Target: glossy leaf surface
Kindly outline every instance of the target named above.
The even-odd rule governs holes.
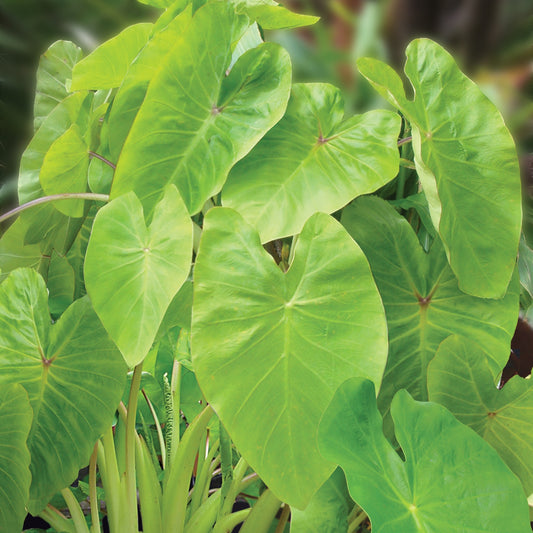
[[[26,443],[30,429],[33,415],[26,391],[22,386],[15,384],[11,385],[4,385],[0,390],[0,533],[8,533],[22,530],[24,519],[26,515],[26,504],[28,499],[31,477],[29,468],[30,456]]]
[[[35,101],[34,108],[34,129],[37,130],[41,125],[43,121],[57,105],[65,99],[69,93],[67,87],[72,77],[72,70],[74,66],[82,57],[82,50],[72,42],[60,40],[52,44],[41,57],[37,74],[37,80]]]
[[[294,260],[285,275],[260,244],[259,236],[234,210],[216,207],[208,212],[195,268],[192,333],[191,343],[194,369],[200,386],[230,434],[238,449],[278,498],[298,508],[305,507],[313,494],[333,472],[332,466],[319,455],[315,442],[318,423],[335,390],[347,377],[361,375],[371,379],[379,386],[386,358],[386,327],[382,306],[366,260],[360,249],[334,219],[324,214],[316,214],[307,222],[296,244]]]
[[[33,515],[42,510],[54,493],[68,485],[75,479],[79,469],[87,464],[96,440],[111,423],[123,389],[125,377],[125,367],[119,352],[110,340],[93,310],[87,298],[78,300],[68,308],[59,320],[52,327],[47,304],[47,291],[43,280],[34,270],[20,269],[13,272],[0,286],[0,361],[3,371],[0,375],[0,386],[19,382],[28,393],[34,416],[28,442],[31,458],[32,481],[28,508]]]
[[[117,161],[127,136],[139,109],[146,95],[149,83],[157,74],[165,62],[165,56],[180,42],[192,16],[191,9],[187,9],[178,16],[164,23],[162,21],[164,14],[154,25],[159,28],[150,39],[131,64],[120,86],[114,99],[109,118],[109,130],[113,132],[109,139],[109,147],[112,161]]]
[[[73,70],[73,77],[71,87],[72,91],[108,89],[119,87],[131,63],[146,43],[152,30],[153,25],[149,23],[141,23],[130,26],[114,37],[101,45],[76,65]]]
[[[382,419],[377,409],[373,383],[358,378],[347,381],[339,388],[325,414],[319,430],[319,448],[326,458],[339,464],[345,472],[351,495],[370,517],[373,531],[388,533],[464,532],[469,531],[499,533],[527,533],[530,529],[527,503],[519,482],[494,450],[473,431],[456,420],[450,412],[438,404],[417,402],[403,389],[393,400],[392,411],[397,439],[405,456],[405,463],[382,433]]]
[[[171,185],[165,189],[165,195],[156,207],[151,222],[146,225],[142,206],[133,192],[114,200],[101,209],[96,215],[86,255],[85,266],[85,279],[87,290],[96,311],[106,329],[121,351],[128,366],[134,366],[143,360],[150,348],[167,309],[174,296],[187,278],[190,269],[192,250],[192,224],[182,200],[175,187]]]
[[[531,437],[533,433],[533,386],[531,381],[516,376],[510,379],[500,391],[496,388],[493,377],[487,364],[487,359],[483,351],[473,343],[456,337],[450,337],[443,342],[429,367],[428,376],[428,389],[430,399],[443,405],[453,413],[458,420],[472,428],[492,446],[522,482],[526,496],[533,494],[533,443]]]
[[[179,43],[166,58],[164,66],[153,79],[120,156],[111,193],[113,198],[133,189],[149,213],[161,194],[163,184],[172,183],[177,186],[191,214],[198,212],[208,198],[219,192],[232,165],[244,156],[281,117],[289,94],[291,70],[288,54],[278,45],[266,43],[244,54],[226,77],[231,58],[231,46],[247,28],[247,18],[235,15],[230,5],[218,2],[199,8]],[[253,128],[250,122],[250,111],[253,110]]]
[[[501,114],[477,86],[460,71],[451,55],[434,42],[427,39],[417,39],[408,46],[405,70],[415,92],[415,101],[408,100],[399,76],[388,66],[376,60],[364,58],[358,61],[359,69],[381,95],[402,112],[411,124],[416,167],[429,204],[431,216],[445,246],[450,263],[462,290],[479,297],[501,298],[505,293],[514,269],[521,225],[521,200],[519,168],[513,140],[503,121]]]
[[[516,275],[508,294],[501,300],[480,299],[463,293],[459,288],[439,241],[435,241],[429,253],[425,254],[410,224],[384,201],[375,197],[365,197],[357,200],[343,211],[342,222],[364,251],[368,259],[385,307],[389,337],[389,355],[379,401],[381,410],[387,410],[394,393],[404,387],[417,399],[427,400],[426,377],[428,363],[434,356],[440,343],[451,334],[458,334],[479,344],[491,354],[489,364],[494,377],[500,372],[509,357],[510,342],[515,329],[518,312],[519,287]]]
[[[249,155],[233,168],[223,192],[223,204],[239,211],[259,232],[263,242],[299,233],[308,217],[318,211],[331,213],[343,207],[355,197],[374,191],[395,177],[398,172],[399,156],[396,145],[401,123],[398,114],[383,110],[374,111],[342,121],[345,106],[339,89],[327,84],[301,84],[293,86],[291,98],[283,119],[266,135]]]
[[[74,124],[62,135],[54,141],[44,158],[40,172],[39,177],[45,195],[51,195],[65,193],[81,193],[87,191],[87,177],[89,161],[88,147],[79,128]],[[55,208],[65,215],[80,218],[84,213],[84,200],[67,200],[55,203]]]

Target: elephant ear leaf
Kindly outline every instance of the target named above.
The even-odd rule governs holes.
[[[22,386],[17,384],[0,387],[0,532],[7,533],[22,530],[29,493],[31,478],[29,467],[30,455],[26,442],[31,426],[33,413],[26,392]]]
[[[72,483],[81,467],[87,465],[95,442],[112,421],[125,384],[126,368],[118,351],[104,330],[87,297],[76,300],[62,315],[56,323],[52,324],[47,302],[47,289],[41,276],[32,269],[16,269],[0,286],[0,313],[2,324],[0,331],[0,390],[14,383],[19,383],[26,389],[34,415],[28,442],[31,458],[30,470],[32,478],[27,508],[33,514],[39,513],[57,491]]]
[[[417,39],[408,46],[405,70],[414,90],[414,101],[407,100],[400,77],[389,67],[374,59],[363,58],[358,61],[358,68],[383,97],[402,112],[411,125],[416,168],[429,204],[431,218],[443,241],[450,264],[459,281],[460,288],[467,293],[483,298],[499,298],[504,295],[513,272],[521,229],[520,186],[519,167],[513,140],[498,110],[472,81],[461,72],[451,55],[438,45],[427,39]]]
[[[384,533],[426,533],[430,531],[461,533],[468,531],[488,533],[525,533],[530,531],[528,506],[520,483],[491,446],[469,428],[458,422],[452,414],[440,405],[415,401],[405,390],[398,392],[393,401],[392,410],[397,439],[405,457],[403,461],[382,433],[382,420],[377,408],[373,382],[360,378],[352,378],[341,385],[325,413],[319,428],[318,441],[320,451],[325,458],[340,465],[345,472],[351,497],[361,506],[371,519],[372,529]]]
[[[297,508],[305,508],[312,496],[334,471],[334,467],[320,456],[315,442],[319,420],[337,388],[347,377],[364,375],[379,386],[387,355],[386,324],[382,304],[365,257],[358,246],[335,219],[323,213],[317,213],[308,219],[294,248],[294,259],[285,275],[261,245],[259,235],[231,208],[214,208],[207,213],[195,270],[191,342],[193,367],[203,392],[221,419],[239,450],[278,498]]]
[[[473,342],[457,336],[451,336],[442,342],[428,370],[428,391],[430,399],[443,405],[455,415],[457,419],[472,428],[492,446],[521,481],[527,496],[533,494],[533,456],[530,436],[533,431],[533,381],[516,376],[511,378],[501,390],[497,389],[484,351]]]

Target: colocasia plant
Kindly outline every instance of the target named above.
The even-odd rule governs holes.
[[[414,40],[406,50],[405,79],[379,60],[359,59],[358,69],[384,99],[384,109],[345,118],[341,91],[325,83],[292,84],[290,55],[278,44],[263,42],[263,30],[311,25],[317,19],[292,13],[272,0],[149,0],[164,11],[154,24],[134,24],[86,56],[73,42],[56,42],[43,56],[37,75],[34,136],[22,157],[18,187],[20,206],[0,217],[11,222],[0,239],[0,383],[0,532],[19,533],[27,511],[45,517],[56,531],[99,533],[104,514],[112,533],[226,532],[243,522],[241,533],[356,532],[369,520],[376,533],[463,532],[523,533],[530,531],[527,497],[533,493],[533,388],[520,376],[497,388],[519,314],[520,282],[516,260],[521,230],[521,191],[515,145],[497,109],[439,45],[427,39]],[[70,485],[88,464],[90,512],[82,510]],[[233,507],[238,499],[247,501],[245,510]]]

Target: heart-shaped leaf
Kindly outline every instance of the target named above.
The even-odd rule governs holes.
[[[397,439],[405,456],[405,463],[382,433],[382,420],[377,409],[373,384],[369,381],[356,378],[347,381],[337,391],[320,424],[318,440],[321,452],[329,460],[339,464],[345,472],[351,495],[370,517],[373,531],[384,533],[421,533],[434,532],[525,533],[530,530],[528,507],[520,483],[494,450],[473,431],[459,422],[443,407],[438,404],[415,402],[405,390],[398,392],[393,402],[392,411]]]
[[[37,74],[37,80],[34,110],[34,129],[38,130],[43,121],[57,105],[65,99],[69,93],[67,86],[72,77],[72,70],[74,66],[81,58],[83,54],[81,48],[69,41],[60,40],[52,44],[41,57]]]
[[[397,144],[401,121],[397,114],[384,110],[374,111],[342,121],[345,106],[339,89],[327,84],[294,84],[285,116],[261,141],[249,155],[233,168],[223,192],[223,204],[239,211],[259,232],[263,242],[299,233],[308,217],[318,211],[331,213],[341,208],[355,197],[374,191],[395,177],[398,172],[399,156]]]
[[[146,43],[152,30],[153,24],[147,23],[141,23],[130,26],[114,37],[101,45],[74,67],[71,87],[72,91],[85,90],[111,89],[119,87],[131,63]]]
[[[448,264],[440,242],[436,239],[428,255],[424,252],[413,230],[405,218],[401,216],[386,202],[376,197],[365,197],[357,200],[345,209],[341,221],[364,251],[368,259],[385,307],[389,336],[389,355],[379,400],[381,412],[387,411],[394,393],[404,387],[417,399],[427,400],[426,376],[428,363],[434,356],[440,343],[451,334],[459,334],[481,345],[490,355],[490,367],[495,377],[508,360],[510,343],[517,322],[519,291],[517,275],[505,298],[498,300],[481,299],[466,294],[459,289],[456,278]]]
[[[133,192],[119,197],[102,208],[96,216],[87,250],[84,270],[87,290],[96,311],[106,329],[121,351],[128,366],[134,366],[141,362],[148,353],[168,306],[186,279],[190,271],[192,251],[192,223],[182,199],[174,186],[170,185],[165,188],[163,199],[156,206],[151,222],[147,228],[141,203]]]
[[[54,141],[44,158],[39,177],[45,195],[51,195],[65,193],[74,193],[87,192],[87,176],[89,164],[88,146],[77,125],[73,124],[67,131]],[[67,216],[81,218],[84,213],[84,200],[67,200],[55,203],[55,208]]]
[[[518,376],[511,378],[500,391],[496,388],[485,354],[475,343],[453,336],[445,340],[440,346],[435,357],[429,366],[428,375],[428,389],[430,399],[443,405],[453,413],[457,419],[474,430],[496,449],[502,458],[522,482],[526,495],[533,495],[533,443],[530,438],[533,433],[533,383]]]
[[[504,296],[514,269],[521,226],[521,192],[519,167],[513,140],[503,121],[501,114],[477,86],[460,71],[451,55],[438,45],[427,39],[417,39],[408,46],[405,71],[411,82],[415,95],[414,101],[408,100],[399,76],[388,66],[374,59],[363,58],[358,61],[358,68],[382,96],[401,111],[411,124],[416,167],[429,204],[431,216],[444,244],[451,266],[457,277],[462,290],[479,297],[499,298]]]
[[[227,74],[232,56],[232,45],[248,27],[248,17],[235,15],[233,7],[227,2],[208,3],[197,11],[178,43],[164,60],[163,66],[152,80],[120,156],[111,192],[113,198],[131,190],[135,191],[148,214],[160,196],[164,184],[172,183],[177,186],[191,214],[198,212],[207,199],[219,192],[231,167],[248,152],[271,127],[281,118],[289,95],[291,72],[289,56],[279,45],[265,43],[245,53]],[[253,128],[250,127],[249,109],[253,109]]]
[[[225,208],[214,208],[207,213],[195,267],[191,350],[197,379],[207,399],[213,406],[239,450],[254,469],[279,498],[298,508],[304,508],[312,496],[333,472],[333,467],[319,455],[315,442],[318,423],[336,388],[349,376],[362,376],[372,379],[379,386],[387,355],[386,327],[382,305],[365,257],[357,245],[334,219],[324,214],[316,214],[308,220],[296,244],[293,261],[285,276],[261,245],[258,234],[235,211]]]
[[[0,532],[8,533],[22,530],[24,519],[26,515],[26,504],[28,500],[31,477],[29,468],[30,456],[26,443],[31,426],[33,414],[26,392],[22,386],[15,384],[11,385],[3,385],[0,392]]]
[[[0,286],[0,364],[3,370],[0,374],[0,384],[20,383],[27,390],[34,415],[28,445],[31,455],[32,481],[28,508],[32,514],[40,513],[54,493],[73,482],[80,468],[87,464],[96,440],[111,423],[124,386],[126,369],[119,352],[109,338],[93,310],[87,297],[76,300],[52,327],[47,304],[47,292],[43,279],[32,269],[20,269],[13,272]]]

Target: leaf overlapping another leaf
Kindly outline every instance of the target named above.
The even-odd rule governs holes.
[[[382,305],[365,257],[357,245],[333,218],[321,213],[313,215],[307,222],[296,244],[293,262],[285,275],[261,246],[258,234],[232,209],[215,208],[208,211],[195,268],[191,348],[194,369],[203,392],[221,419],[239,450],[278,498],[298,508],[304,508],[312,496],[333,472],[333,466],[321,457],[315,444],[318,423],[335,390],[347,377],[361,375],[373,380],[379,388],[387,353],[386,327]]]
[[[499,112],[477,86],[460,71],[451,55],[432,40],[418,39],[410,43],[406,51],[407,59],[405,71],[413,86],[415,97],[413,101],[407,100],[401,79],[392,68],[377,60],[365,58],[358,60],[358,68],[382,96],[399,109],[411,124],[416,168],[429,204],[432,220],[442,239],[452,268],[457,277],[462,290],[478,297],[499,298],[504,296],[513,273],[521,227],[520,175],[514,142]]]
[[[207,199],[220,191],[231,166],[245,155],[270,128],[281,118],[288,99],[290,87],[290,62],[287,52],[277,45],[266,43],[245,53],[227,75],[232,55],[231,48],[248,27],[248,17],[236,15],[232,7],[225,3],[216,2],[207,4],[198,10],[187,27],[180,43],[166,57],[164,66],[152,80],[120,156],[111,193],[113,198],[131,190],[135,191],[149,214],[166,183],[172,183],[177,186],[191,214],[198,212]]]
[[[263,138],[252,152],[232,169],[222,195],[224,205],[240,212],[248,222],[255,226],[264,242],[299,233],[308,217],[318,211],[331,213],[343,207],[357,196],[374,191],[394,178],[398,172],[399,156],[396,144],[401,124],[399,116],[386,110],[373,111],[343,121],[344,104],[340,91],[329,84],[295,84],[287,110],[282,120]]]
[[[75,478],[80,468],[87,465],[96,440],[111,423],[125,383],[126,368],[118,351],[107,335],[91,306],[88,298],[79,299],[67,309],[57,323],[52,326],[47,303],[47,291],[43,279],[35,271],[28,269],[17,269],[0,286],[0,361],[3,371],[0,375],[0,386],[17,382],[26,389],[33,411],[33,423],[28,439],[31,461],[30,467],[32,478],[28,508],[34,515],[43,509],[55,492],[70,484]]]
[[[404,389],[396,394],[392,406],[396,436],[405,456],[405,463],[382,433],[382,420],[377,409],[373,384],[359,377],[345,382],[337,391],[320,424],[318,441],[321,453],[329,460],[339,464],[345,472],[351,495],[370,517],[373,531],[381,533],[411,533],[475,531],[481,533],[525,533],[530,531],[528,507],[519,481],[500,458],[494,449],[469,428],[458,422],[450,412],[438,404],[415,402]]]

